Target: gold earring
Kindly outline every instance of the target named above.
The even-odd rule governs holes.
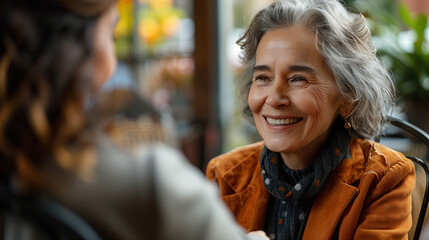
[[[351,127],[350,121],[349,123],[347,119],[345,119],[344,129],[345,128],[346,129],[350,129]]]

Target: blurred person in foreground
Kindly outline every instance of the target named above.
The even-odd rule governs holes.
[[[248,230],[264,230],[271,239],[343,239],[406,239],[411,226],[411,195],[415,182],[414,164],[402,154],[370,140],[381,133],[394,104],[395,88],[387,70],[377,57],[365,19],[362,15],[348,12],[338,0],[281,0],[273,3],[257,13],[238,42],[243,51],[242,59],[246,68],[239,82],[239,96],[242,101],[244,114],[256,127],[263,141],[238,148],[215,158],[210,162],[206,170],[208,178],[217,181],[221,196],[233,213],[240,224]]]
[[[159,127],[159,115],[138,99],[137,95],[128,95],[122,91],[99,95],[91,109],[84,111],[85,102],[94,95],[112,73],[116,64],[113,43],[113,31],[117,17],[115,0],[12,0],[1,2],[0,29],[0,147],[1,162],[0,167],[2,184],[9,186],[11,193],[49,199],[65,206],[83,218],[105,239],[267,239],[263,231],[248,235],[237,225],[225,206],[217,198],[215,188],[176,151],[162,144],[162,131]],[[3,233],[10,239],[38,238],[38,232],[17,223],[13,226],[6,215]]]

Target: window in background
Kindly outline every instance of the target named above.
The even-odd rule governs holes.
[[[196,130],[193,124],[194,110],[192,104],[194,92],[193,84],[194,80],[194,33],[193,0],[118,0],[118,10],[120,17],[114,32],[117,55],[120,68],[127,68],[134,78],[135,85],[128,85],[149,101],[162,113],[165,126],[169,135],[169,142],[185,152],[193,163],[198,165],[199,160],[192,156],[194,151],[188,145]]]
[[[220,46],[219,59],[219,98],[220,118],[222,129],[222,152],[225,152],[235,147],[243,145],[260,140],[260,138],[255,127],[246,121],[241,114],[241,106],[237,99],[236,90],[236,80],[244,68],[239,60],[240,50],[239,46],[235,43],[243,32],[245,27],[249,24],[253,16],[262,8],[273,2],[273,0],[219,0],[218,4],[219,10],[218,24],[219,28],[219,42]]]

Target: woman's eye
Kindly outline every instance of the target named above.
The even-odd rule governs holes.
[[[306,81],[307,83],[307,80],[303,77],[298,76],[291,78],[291,80],[289,81],[294,82],[299,82]]]
[[[268,81],[271,79],[264,75],[259,75],[255,77],[254,80],[255,81]]]
[[[291,78],[290,77],[289,82],[290,86],[295,87],[301,88],[303,87],[307,87],[309,85],[309,81],[304,77],[300,76],[295,76]]]

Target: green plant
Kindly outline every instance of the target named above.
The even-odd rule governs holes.
[[[365,13],[372,31],[379,55],[382,57],[386,65],[391,69],[400,97],[404,100],[429,100],[429,37],[428,24],[428,17],[423,14],[412,14],[410,10],[405,4],[390,0],[366,1],[368,0],[356,0],[351,2],[351,6],[357,10]]]

